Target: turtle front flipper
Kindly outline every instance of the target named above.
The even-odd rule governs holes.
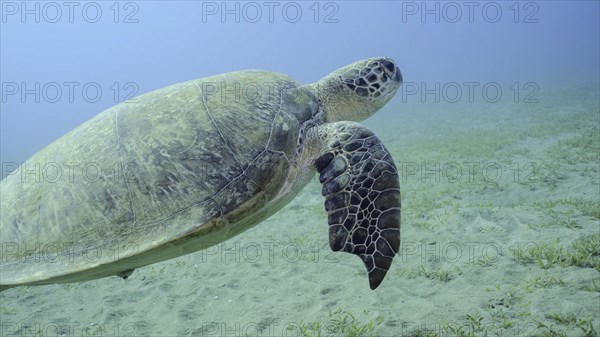
[[[325,142],[323,150],[313,162],[316,169],[320,174],[320,181],[323,185],[322,192],[326,199],[325,206],[328,213],[330,247],[334,251],[343,251],[358,255],[363,261],[368,271],[370,288],[376,289],[383,280],[400,245],[400,194],[398,172],[390,154],[374,133],[360,124],[351,122],[338,122],[317,127],[318,138]]]

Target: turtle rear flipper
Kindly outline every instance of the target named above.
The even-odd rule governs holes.
[[[118,276],[125,280],[133,273],[135,269],[130,269],[117,273],[117,277]]]
[[[325,137],[327,144],[324,151],[313,163],[320,175],[320,181],[323,185],[322,192],[326,199],[325,206],[328,213],[330,248],[334,251],[343,251],[358,255],[363,261],[368,271],[371,290],[377,288],[382,281],[390,267],[395,254],[399,251],[400,239],[400,193],[397,169],[389,152],[373,132],[360,124],[349,122],[340,122],[321,126],[318,133]]]

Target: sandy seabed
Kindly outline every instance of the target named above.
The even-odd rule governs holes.
[[[1,336],[471,336],[596,336],[600,328],[600,100],[597,89],[569,88],[541,94],[538,103],[501,102],[494,104],[392,104],[364,123],[378,134],[392,154],[400,172],[402,195],[402,248],[384,282],[374,291],[370,290],[362,262],[353,255],[329,251],[327,221],[318,181],[311,182],[292,203],[264,222],[225,243],[206,250],[136,270],[127,280],[113,277],[83,283],[13,288],[0,293]]]

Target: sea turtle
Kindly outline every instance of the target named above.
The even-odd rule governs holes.
[[[330,248],[334,251],[343,251],[358,255],[367,267],[371,289],[378,288],[400,246],[400,194],[397,170],[390,154],[373,132],[356,122],[371,116],[392,98],[402,82],[401,72],[391,58],[369,58],[343,67],[313,84],[301,85],[283,74],[254,70],[240,71],[184,82],[156,90],[115,106],[97,115],[38,152],[1,182],[1,264],[0,285],[4,289],[16,286],[76,282],[114,275],[126,278],[136,268],[197,251],[219,243],[250,228],[276,212],[293,199],[318,171],[328,216]]]

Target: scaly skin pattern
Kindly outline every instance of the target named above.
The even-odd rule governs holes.
[[[313,138],[323,140],[319,143],[324,144],[321,155],[314,160],[314,166],[320,174],[320,181],[323,185],[322,194],[325,198],[325,208],[328,213],[330,247],[334,251],[342,251],[357,255],[361,258],[368,272],[371,290],[377,288],[383,280],[400,246],[400,192],[397,169],[389,152],[374,133],[358,123],[352,122],[338,122],[323,125],[312,130],[315,134]]]

